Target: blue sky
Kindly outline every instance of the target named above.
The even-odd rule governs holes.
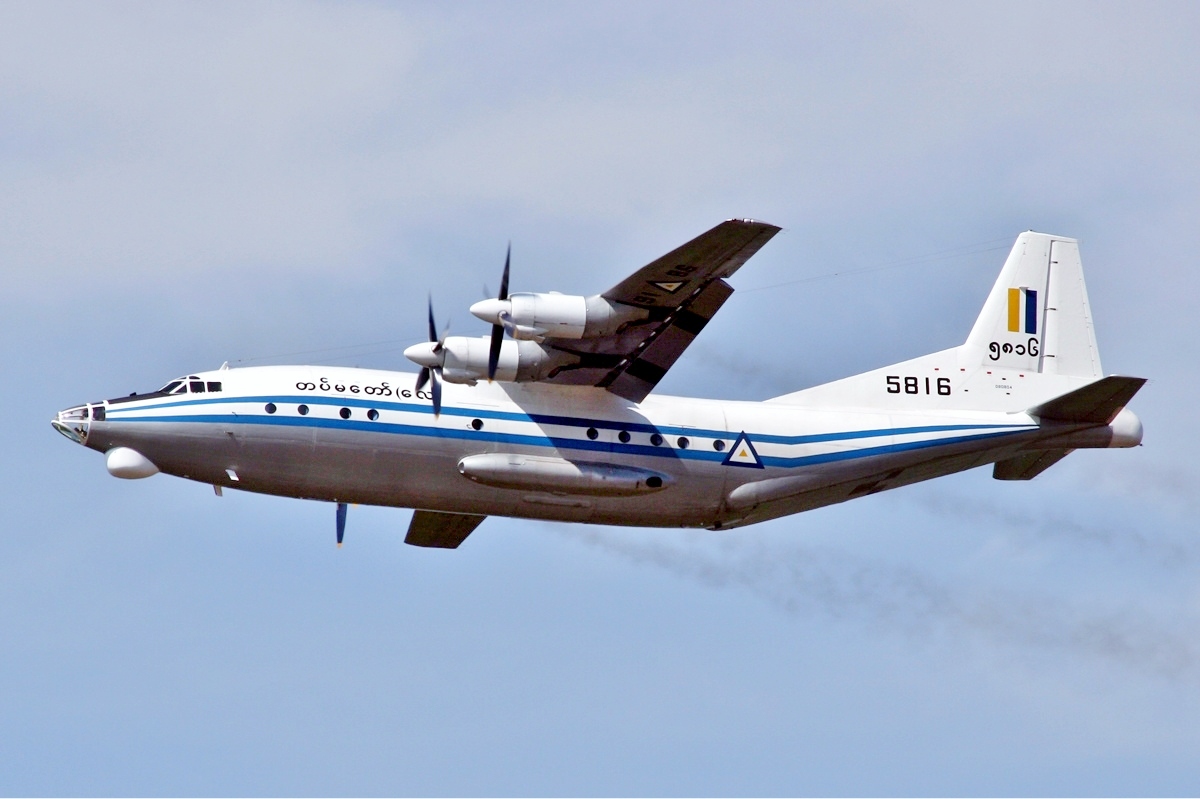
[[[11,4],[0,8],[0,346],[5,521],[0,552],[0,794],[1189,794],[1200,780],[1200,634],[1195,331],[1200,208],[1198,11],[1192,4],[531,4],[489,4]],[[1133,405],[1147,427],[1141,449],[1076,453],[1031,483],[999,483],[984,469],[727,534],[594,528],[491,518],[453,554],[402,546],[408,511],[354,507],[344,549],[334,548],[331,506],[228,492],[169,478],[116,482],[97,455],[67,444],[47,423],[60,407],[155,387],[174,375],[221,365],[309,362],[408,370],[402,348],[422,338],[427,291],[458,334],[486,332],[465,310],[498,277],[506,242],[513,241],[513,289],[595,293],[725,217],[756,216],[786,228],[734,278],[738,291],[659,388],[664,393],[756,400],[961,343],[1018,232],[1031,229],[1079,237],[1105,371],[1151,378]]]

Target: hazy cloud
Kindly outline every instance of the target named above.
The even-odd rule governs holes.
[[[634,563],[649,564],[714,588],[744,588],[785,612],[872,623],[887,631],[909,635],[972,632],[1005,644],[1064,650],[1077,655],[1097,657],[1166,676],[1196,681],[1200,674],[1198,656],[1190,629],[1198,626],[1195,619],[1178,619],[1170,626],[1139,612],[1097,613],[1047,597],[1022,596],[980,587],[971,590],[949,584],[924,573],[885,562],[872,562],[834,551],[813,548],[772,546],[748,536],[702,540],[697,534],[681,542],[676,535],[645,532],[636,535],[586,527],[559,527],[560,534]]]
[[[1139,556],[1148,559],[1160,567],[1177,568],[1194,568],[1200,555],[1200,541],[1180,542],[1172,539],[1166,531],[1149,527],[1140,530],[1134,523],[1108,524],[1080,522],[1060,512],[1031,510],[973,496],[957,496],[931,491],[905,493],[918,507],[936,515],[960,521],[1003,526],[1008,534],[1017,539],[1052,541],[1068,546],[1096,547],[1110,550],[1118,556]]]

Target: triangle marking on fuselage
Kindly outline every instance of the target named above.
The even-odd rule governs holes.
[[[728,455],[723,462],[723,465],[763,469],[763,464],[751,441],[743,430],[731,447]]]

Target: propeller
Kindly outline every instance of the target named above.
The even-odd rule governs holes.
[[[497,369],[505,331],[504,324],[493,324],[491,336],[488,365],[488,382],[494,380]],[[497,299],[503,301],[508,300],[508,288],[510,272],[511,250],[511,242],[506,252],[506,258]],[[503,322],[503,313],[500,318]]]
[[[440,372],[442,368],[442,354],[445,337],[449,324],[439,337],[437,330],[432,305],[431,296],[428,305],[428,321],[429,343],[434,346],[415,345],[405,352],[406,356],[423,365],[418,375],[415,388],[417,392],[421,391],[427,383],[431,383],[431,393],[435,417],[440,415],[441,401],[441,385]]]
[[[337,545],[340,549],[343,543],[347,514],[347,503],[337,502],[336,519],[336,537]]]

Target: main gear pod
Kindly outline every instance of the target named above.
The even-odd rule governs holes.
[[[598,496],[624,496],[656,492],[666,487],[669,478],[659,473],[639,468],[599,463],[569,461],[558,458],[512,454],[493,453],[465,457],[458,464],[458,472],[472,481],[495,487]]]

